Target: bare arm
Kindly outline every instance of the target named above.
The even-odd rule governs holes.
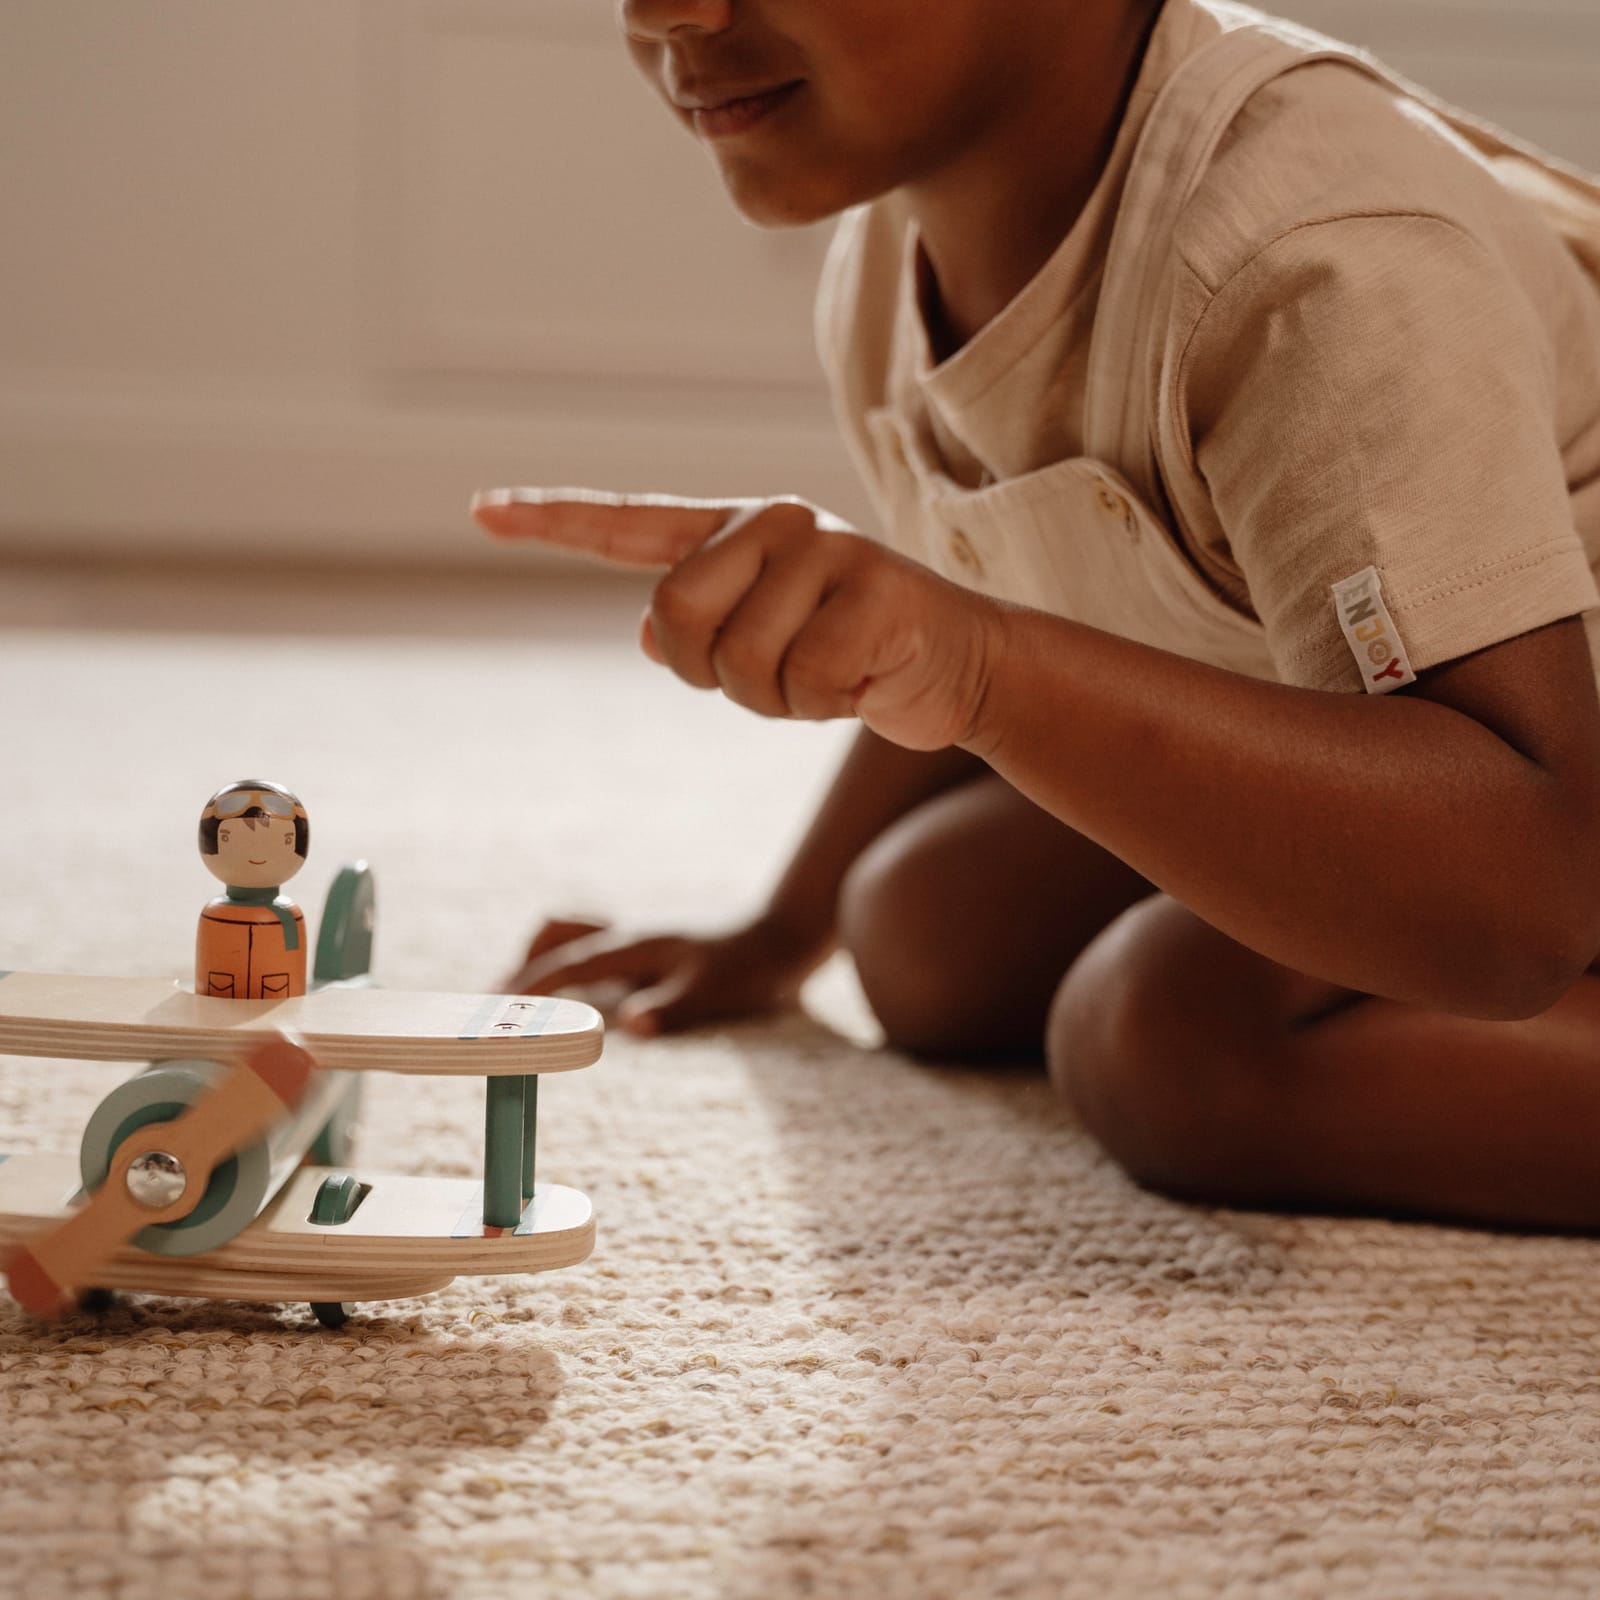
[[[724,933],[619,934],[601,922],[562,916],[547,921],[537,930],[518,970],[504,982],[511,991],[541,993],[577,985],[620,983],[628,993],[615,1012],[622,1026],[639,1033],[671,1031],[717,1019],[759,1013],[793,1004],[803,981],[834,949],[840,889],[853,861],[880,832],[915,805],[984,768],[977,758],[955,747],[929,752],[906,751],[862,727],[761,915]]]
[[[1600,712],[1582,622],[1572,618],[1434,670],[1409,691],[1384,697],[1332,694],[1250,680],[1044,615],[1016,610],[988,629],[986,692],[966,745],[1049,812],[1102,844],[1226,934],[1280,962],[1355,989],[1490,1018],[1529,1015],[1550,1004],[1600,950]]]
[[[876,735],[909,751],[969,750],[1057,818],[1102,845],[1227,934],[1279,962],[1353,989],[1490,1019],[1528,1016],[1548,1007],[1600,950],[1600,707],[1583,625],[1576,616],[1432,670],[1408,690],[1382,697],[1334,694],[1256,681],[961,588],[793,502],[772,502],[753,519],[690,503],[647,505],[591,494],[574,503],[565,491],[516,509],[506,529],[669,570],[656,587],[643,641],[650,654],[686,680],[772,717],[858,716]]]
[[[864,726],[858,732],[839,771],[772,894],[762,919],[802,947],[815,950],[819,959],[833,947],[839,890],[852,863],[885,828],[926,800],[985,769],[980,759],[956,747],[933,751],[911,751],[895,745]]]

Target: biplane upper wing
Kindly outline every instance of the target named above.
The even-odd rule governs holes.
[[[169,979],[13,972],[0,973],[0,1054],[110,1060],[236,1056],[252,1034],[284,1032],[298,1036],[325,1069],[431,1074],[524,1075],[583,1068],[602,1054],[604,1024],[597,1010],[581,1002],[561,998],[396,990],[334,984],[291,999],[248,1001],[196,995]]]

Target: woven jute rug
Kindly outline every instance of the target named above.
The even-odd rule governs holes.
[[[600,1237],[587,1264],[536,1278],[463,1280],[432,1298],[375,1306],[338,1333],[315,1328],[305,1310],[124,1296],[103,1316],[41,1327],[0,1297],[0,1593],[79,1600],[495,1600],[511,1597],[965,1600],[993,1596],[1579,1597],[1600,1593],[1600,1250],[1588,1240],[1196,1209],[1142,1193],[1103,1157],[1034,1075],[924,1068],[879,1049],[848,973],[829,968],[808,997],[809,1015],[644,1046],[613,1034],[597,1067],[546,1081],[540,1171],[593,1197]],[[15,606],[0,644],[0,968],[183,974],[209,880],[194,853],[194,818],[211,789],[238,776],[272,776],[298,789],[312,811],[312,861],[291,887],[311,913],[340,861],[368,857],[380,888],[376,972],[387,986],[478,988],[506,968],[542,910],[599,907],[636,923],[713,925],[753,905],[830,771],[844,730],[775,727],[675,685],[628,649],[625,615],[544,593],[423,596],[391,630],[365,590],[311,582],[247,626],[243,598],[175,628],[173,608]],[[380,1075],[370,1092],[362,1158],[388,1171],[472,1173],[482,1130],[479,1086]],[[105,1065],[0,1060],[0,1149],[69,1149],[115,1073]]]

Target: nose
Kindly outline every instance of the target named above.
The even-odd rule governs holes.
[[[619,0],[619,13],[622,29],[629,39],[643,43],[663,43],[682,30],[707,33],[725,31],[730,25],[733,0]]]

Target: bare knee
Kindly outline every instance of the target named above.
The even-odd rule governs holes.
[[[1226,1010],[1204,961],[1175,959],[1175,946],[1188,941],[1190,958],[1207,939],[1223,940],[1208,928],[1195,937],[1195,918],[1165,896],[1155,896],[1127,910],[1088,946],[1057,989],[1046,1029],[1046,1059],[1052,1083],[1099,1142],[1140,1184],[1173,1193],[1224,1198],[1237,1171],[1238,1131],[1252,1121],[1250,1102],[1260,1085],[1247,1049],[1238,1048],[1237,1013],[1220,1037],[1206,1023]]]
[[[914,1055],[937,1058],[959,1054],[971,1047],[969,976],[957,971],[947,930],[952,907],[943,903],[927,872],[915,839],[908,828],[890,828],[857,858],[842,884],[839,908],[840,940],[853,959],[862,988],[891,1046]]]
[[[1148,1028],[1149,977],[1139,959],[1140,918],[1131,907],[1082,952],[1057,989],[1046,1028],[1046,1061],[1052,1084],[1102,1146],[1141,1182],[1155,1179],[1154,1132],[1163,1122],[1162,1059]]]
[[[973,779],[926,801],[885,830],[858,858],[841,887],[840,935],[855,960],[865,993],[894,1046],[922,1056],[983,1060],[1039,1060],[1050,999],[1067,967],[1082,948],[1128,902],[1151,892],[1146,881],[1114,857],[1040,810],[998,777]]]

